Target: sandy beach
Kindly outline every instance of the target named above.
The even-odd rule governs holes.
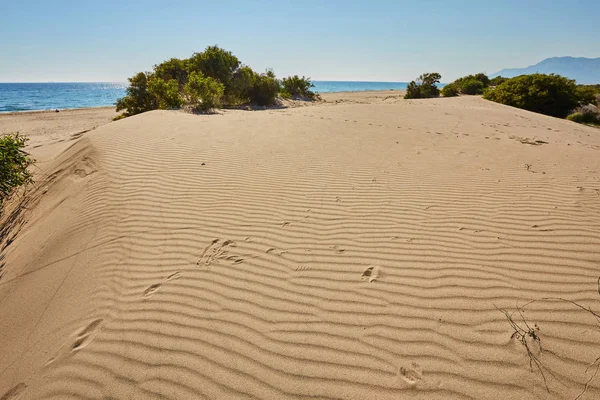
[[[179,111],[153,111],[113,122],[114,108],[0,115],[0,133],[18,131],[31,137],[29,148],[37,160],[34,184],[12,230],[2,237],[0,272],[0,400],[68,399],[600,399],[600,373],[595,377],[600,355],[600,326],[590,310],[600,313],[600,130],[490,102],[476,96],[405,101],[400,91],[327,94],[322,102],[259,111],[221,110],[215,115],[194,115]],[[20,197],[7,204],[5,216],[19,207]],[[514,326],[502,310],[512,315]]]

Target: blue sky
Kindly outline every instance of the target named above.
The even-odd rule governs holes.
[[[139,0],[66,0],[20,1],[0,0],[0,82],[99,81],[121,82],[138,71],[151,69],[152,65],[172,57],[184,58],[214,43],[226,48],[256,70],[273,68],[278,76],[297,74],[321,80],[409,81],[426,71],[439,71],[446,82],[468,73],[483,72],[492,73],[506,67],[525,67],[552,56],[600,57],[600,0],[495,0],[427,0],[415,1],[393,0],[345,1],[329,0],[230,0],[226,1],[176,0],[171,1]]]

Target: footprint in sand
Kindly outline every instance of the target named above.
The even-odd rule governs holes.
[[[75,341],[71,347],[72,351],[76,351],[81,349],[89,344],[97,333],[98,329],[103,321],[103,319],[97,319],[93,321],[78,334]]]
[[[22,382],[13,387],[3,395],[0,398],[0,400],[10,400],[15,399],[21,395],[25,390],[28,386]]]
[[[422,381],[423,373],[421,366],[417,362],[412,362],[411,367],[406,367],[402,366],[399,371],[400,378],[410,385],[413,386],[417,384],[421,379]]]
[[[367,280],[368,282],[372,282],[380,277],[380,267],[376,266],[370,266],[363,272],[362,277],[363,280]]]

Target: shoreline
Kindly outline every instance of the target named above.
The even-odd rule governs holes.
[[[32,113],[56,113],[57,109],[62,112],[89,110],[116,109],[116,105],[112,106],[98,106],[88,107],[64,108],[38,110],[5,111],[0,111],[0,117],[10,115],[22,115]],[[387,92],[391,92],[404,94],[406,89],[386,89],[384,90],[359,90],[351,91],[329,92],[318,93],[319,96],[324,97],[337,96],[347,94],[381,94]]]

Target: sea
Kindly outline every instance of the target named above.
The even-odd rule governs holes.
[[[0,83],[0,113],[26,111],[64,109],[111,106],[115,105],[116,101],[126,94],[127,83]],[[406,89],[407,82],[369,82],[347,81],[313,81],[315,86],[313,90],[319,93],[325,93],[355,91],[398,90]]]

